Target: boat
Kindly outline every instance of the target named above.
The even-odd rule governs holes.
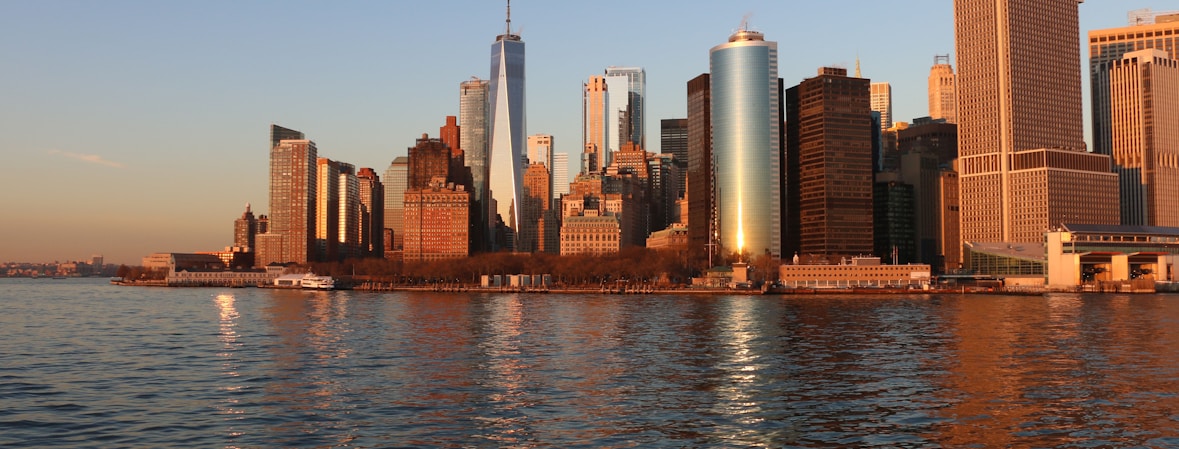
[[[271,286],[275,288],[286,288],[295,289],[299,288],[313,290],[333,290],[335,286],[335,280],[329,276],[318,276],[312,273],[304,274],[289,274],[275,278]]]
[[[308,274],[301,279],[301,287],[305,289],[328,290],[334,289],[334,279],[329,276],[317,276],[312,274]]]

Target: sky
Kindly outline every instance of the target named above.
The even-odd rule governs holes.
[[[143,256],[156,252],[216,251],[233,244],[233,222],[250,202],[255,215],[268,212],[268,127],[272,123],[299,130],[316,142],[320,156],[375,169],[380,174],[424,132],[435,138],[447,115],[458,115],[458,84],[473,77],[489,78],[491,43],[505,30],[505,3],[491,0],[374,1],[264,0],[161,1],[7,0],[0,7],[0,261],[42,262],[84,260],[101,253],[108,263],[138,264]],[[779,46],[779,75],[791,87],[827,65],[854,69],[858,55],[864,77],[892,83],[895,121],[927,116],[926,82],[935,55],[954,53],[951,0],[673,1],[600,0],[593,2],[518,0],[512,4],[512,27],[526,42],[527,134],[553,134],[555,151],[576,154],[580,146],[581,82],[611,66],[639,66],[647,70],[647,151],[659,152],[659,120],[686,117],[686,81],[708,71],[709,49],[724,42],[744,21]],[[1172,0],[1090,0],[1080,5],[1080,31],[1125,26],[1129,9],[1179,10]],[[1087,108],[1087,77],[1082,75]]]

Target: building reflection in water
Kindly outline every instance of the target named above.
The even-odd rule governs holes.
[[[219,325],[218,340],[222,346],[216,356],[222,359],[221,364],[223,385],[218,389],[224,393],[222,403],[217,405],[218,413],[232,419],[245,413],[243,409],[239,407],[239,401],[237,394],[245,389],[239,374],[241,359],[237,352],[242,345],[238,340],[238,334],[237,330],[239,314],[235,306],[236,299],[234,295],[222,293],[213,298],[219,313]],[[229,431],[232,438],[236,431],[231,427]]]

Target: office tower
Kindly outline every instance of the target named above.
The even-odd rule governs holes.
[[[955,82],[955,76],[953,67],[950,63],[950,55],[936,55],[928,79],[928,112],[930,117],[935,120],[941,119],[948,123],[957,123],[957,112]]]
[[[269,216],[267,233],[256,236],[258,251],[256,258],[256,266],[265,266],[271,263],[306,263],[312,259],[315,247],[316,187],[316,169],[317,151],[314,142],[304,139],[302,133],[272,124],[271,129],[269,208]]]
[[[418,262],[469,257],[470,194],[463,186],[447,183],[444,177],[436,176],[422,189],[407,189],[404,195],[406,235],[404,245],[404,260],[408,262]]]
[[[608,126],[608,108],[609,102],[607,86],[604,76],[591,76],[587,82],[583,84],[583,139],[580,174],[591,174],[599,171],[607,166],[607,156],[610,150],[607,143],[609,137]]]
[[[893,127],[892,102],[891,84],[887,82],[874,82],[870,84],[870,105],[871,111],[876,111],[880,113],[880,129],[885,130]]]
[[[361,257],[360,196],[360,184],[354,164],[339,162],[339,175],[337,181],[337,188],[339,197],[338,228],[338,233],[336,237],[338,244],[338,260]]]
[[[404,195],[408,187],[408,180],[409,158],[404,156],[395,158],[385,172],[384,178],[388,188],[385,198],[385,228],[391,230],[392,238],[391,247],[393,251],[403,250],[404,246]]]
[[[939,168],[938,157],[931,152],[901,152],[899,169],[896,173],[900,182],[908,185],[913,201],[911,208],[912,220],[915,224],[913,239],[915,246],[913,252],[907,254],[906,262],[917,262],[937,266],[941,261],[938,250],[941,246],[939,220],[940,192],[939,188],[941,172]],[[881,256],[887,258],[888,254],[877,252]]]
[[[890,263],[899,264],[915,263],[917,251],[914,209],[914,189],[912,185],[893,180],[874,183],[873,200],[875,204],[873,221],[874,253]]]
[[[383,224],[384,220],[384,187],[379,177],[372,168],[364,167],[359,170],[357,177],[359,182],[360,212],[360,248],[362,257],[379,257],[383,254],[384,242]]]
[[[553,200],[559,200],[560,196],[569,192],[569,154],[564,152],[558,153],[553,152],[552,182],[553,186]]]
[[[942,258],[942,272],[947,273],[960,268],[962,248],[960,234],[960,222],[959,215],[960,211],[958,174],[955,168],[941,168],[939,179],[939,197],[938,201],[939,209],[938,223],[939,227],[938,252]]]
[[[1179,62],[1157,48],[1126,53],[1122,59],[1098,67],[1107,71],[1109,84],[1111,149],[1116,171],[1119,176],[1122,224],[1154,226],[1179,227],[1179,208],[1174,204],[1179,195]]]
[[[489,81],[476,78],[460,83],[460,146],[465,152],[465,163],[471,172],[471,184],[468,188],[475,202],[472,211],[475,220],[480,223],[488,223],[489,199],[487,195],[488,163],[489,152],[488,141],[489,99]],[[474,230],[477,243],[474,248],[482,251],[483,236],[486,232],[485,225]]]
[[[457,116],[445,116],[445,125],[441,126],[439,130],[439,139],[445,145],[452,150],[460,150],[460,128],[457,122]]]
[[[543,246],[541,242],[543,234],[540,224],[545,212],[550,208],[551,198],[550,184],[551,180],[550,173],[546,165],[538,162],[532,162],[524,174],[524,189],[520,210],[520,227],[517,251],[524,252],[536,252]]]
[[[1147,9],[1130,13],[1131,23],[1125,27],[1090,31],[1088,35],[1091,100],[1091,115],[1093,152],[1101,154],[1112,154],[1111,105],[1110,95],[1109,64],[1122,59],[1126,53],[1149,49],[1158,49],[1166,52],[1170,59],[1179,59],[1179,13],[1154,13]]]
[[[551,170],[553,165],[553,136],[548,134],[535,134],[528,137],[528,159],[530,163],[541,163]]]
[[[667,119],[661,120],[660,147],[661,153],[674,155],[676,163],[679,167],[681,174],[686,174],[687,170],[688,152],[688,120],[685,118]],[[682,195],[686,192],[687,176],[681,176],[681,183],[678,189],[677,195]]]
[[[925,153],[935,155],[939,166],[949,166],[958,156],[958,126],[952,123],[921,119],[915,119],[913,124],[905,128],[896,130],[895,141],[896,152],[902,155],[908,153]]]
[[[245,248],[249,251],[255,251],[255,239],[257,227],[257,221],[248,202],[242,216],[234,221],[234,247]]]
[[[318,188],[316,194],[315,254],[314,261],[334,261],[339,260],[340,226],[340,163],[322,157],[317,159],[316,172],[316,177]]]
[[[646,159],[648,178],[649,220],[648,231],[657,231],[662,230],[679,220],[676,204],[680,197],[683,175],[678,162],[673,154],[649,154]]]
[[[1078,2],[1074,0],[955,0],[955,42],[959,73],[957,80],[960,167],[961,239],[971,242],[1042,242],[1045,230],[1067,223],[1114,224],[1118,222],[1116,175],[1110,171],[1110,157],[1085,152],[1081,113]]]
[[[560,252],[561,256],[576,255],[599,255],[616,253],[620,251],[622,230],[618,217],[611,215],[599,215],[595,212],[584,215],[569,217],[562,222],[560,233]]]
[[[873,131],[870,115],[870,83],[868,79],[847,77],[845,68],[820,68],[817,77],[807,79],[786,91],[787,141],[787,184],[797,181],[797,188],[788,190],[787,211],[790,226],[797,226],[797,250],[800,255],[827,256],[830,261],[835,257],[852,256],[873,253],[873,185],[871,136]]]
[[[434,177],[440,177],[450,181],[451,150],[439,139],[430,138],[427,133],[423,135],[417,140],[415,146],[408,149],[408,189],[423,189],[427,187]]]
[[[522,195],[523,160],[526,142],[525,121],[525,45],[519,35],[513,34],[510,28],[510,8],[509,4],[506,33],[499,35],[491,48],[492,61],[490,83],[490,134],[489,182],[491,210],[489,228],[497,231],[490,233],[493,250],[513,250],[512,241],[518,226],[514,209]],[[503,229],[497,229],[496,223],[503,223]]]
[[[690,257],[699,265],[706,261],[711,262],[716,250],[713,246],[715,239],[712,144],[710,74],[704,73],[687,82],[688,157],[687,192],[689,214],[687,219]]]
[[[716,208],[718,212],[720,244],[726,253],[781,256],[780,161],[781,92],[777,74],[777,43],[765,40],[762,33],[743,29],[730,36],[728,42],[714,47],[710,51],[712,144],[715,167]]]
[[[640,67],[612,67],[606,67],[605,76],[609,94],[609,114],[608,119],[610,136],[609,143],[611,152],[619,151],[624,143],[631,142],[645,149],[645,70]]]

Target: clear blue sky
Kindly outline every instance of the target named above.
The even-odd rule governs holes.
[[[504,27],[504,3],[500,1],[131,1],[8,0],[0,6],[0,261],[66,261],[103,253],[109,262],[135,264],[147,253],[218,250],[232,243],[232,223],[249,201],[257,214],[268,211],[268,124],[275,123],[303,131],[318,144],[320,155],[382,171],[424,132],[435,136],[446,115],[458,115],[458,84],[472,76],[488,78],[490,45]],[[580,82],[610,65],[643,67],[647,70],[649,151],[658,151],[658,120],[685,116],[686,81],[708,70],[708,49],[725,41],[747,15],[751,26],[779,44],[779,74],[792,86],[825,65],[853,68],[858,53],[865,78],[893,83],[895,118],[905,121],[927,114],[926,79],[935,54],[953,53],[951,0],[869,1],[627,1],[565,2],[518,0],[513,3],[513,25],[527,44],[527,133],[553,133],[557,151],[576,153],[580,142]],[[1124,25],[1130,8],[1179,9],[1173,1],[1090,0],[1081,5],[1081,31]]]

